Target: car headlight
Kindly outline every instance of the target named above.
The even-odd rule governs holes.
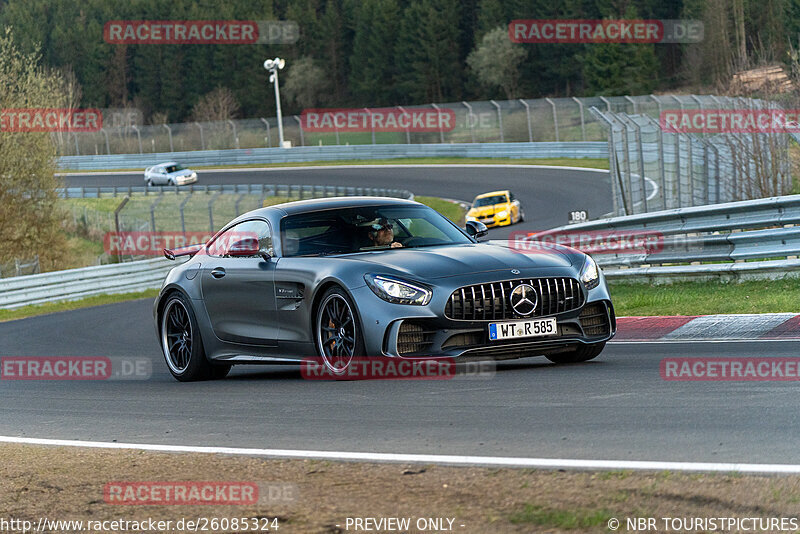
[[[504,210],[499,212],[496,215],[496,217],[502,219],[507,217],[508,215],[508,211]]]
[[[596,287],[599,283],[599,270],[595,261],[587,254],[582,268],[580,278],[588,291]]]
[[[364,277],[367,284],[374,293],[380,298],[389,302],[398,304],[421,305],[427,305],[431,298],[432,294],[431,290],[414,283],[391,277],[381,275],[367,274]]]

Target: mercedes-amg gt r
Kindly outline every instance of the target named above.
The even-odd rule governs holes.
[[[480,242],[487,232],[485,225],[470,221],[464,230],[432,209],[414,201],[372,197],[342,197],[292,202],[251,211],[233,220],[204,245],[164,251],[168,258],[190,257],[168,274],[154,305],[155,328],[170,372],[180,381],[225,377],[233,364],[298,363],[314,357],[334,374],[344,374],[355,356],[406,359],[451,357],[455,360],[505,359],[542,355],[557,363],[586,361],[597,356],[616,331],[614,311],[602,272],[590,256],[569,247],[531,244],[523,250],[506,242]]]

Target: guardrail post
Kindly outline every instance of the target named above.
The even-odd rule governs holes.
[[[267,143],[267,144],[268,149],[271,145],[270,133],[270,129],[269,122],[263,117],[259,119],[265,124],[267,133],[267,139],[266,137]]]
[[[665,163],[665,155],[663,139],[663,130],[661,129],[660,120],[656,121],[650,117],[645,115],[645,117],[655,129],[657,137],[658,151],[659,172],[660,176],[659,179],[661,191],[662,203],[662,209],[666,210],[667,208],[666,170]]]
[[[114,210],[114,219],[115,231],[118,239],[120,235],[120,226],[119,215],[122,210],[131,198],[129,196],[125,196],[120,203]],[[120,250],[116,257],[116,262],[118,263],[122,262],[122,255]]]
[[[301,141],[301,146],[305,146],[304,137],[304,133],[301,120],[300,119],[297,115],[294,115],[293,117],[297,123],[299,129]]]
[[[232,126],[236,149],[240,148],[239,140],[235,123],[234,121],[229,119],[227,122]]]
[[[462,104],[466,107],[468,111],[467,120],[468,125],[470,129],[471,137],[471,142],[475,144],[474,123],[474,116],[471,105],[465,101],[462,101]]]
[[[582,137],[582,141],[586,142],[586,134],[584,112],[584,105],[582,101],[576,97],[573,97],[573,100],[577,103],[579,107],[581,126]],[[528,116],[528,120],[529,134],[530,132],[530,116]]]
[[[496,107],[498,120],[499,129],[500,137],[500,142],[504,142],[504,134],[503,129],[501,109],[498,103],[493,100],[490,100],[490,103]]]
[[[662,105],[660,99],[656,96],[651,94],[650,97],[652,99],[656,102],[658,110],[658,115],[659,125],[661,121],[662,107]]]
[[[109,137],[107,132],[104,127],[99,130],[104,134],[106,144],[107,154],[111,155],[110,146]]]
[[[157,232],[155,220],[155,210],[160,202],[164,197],[161,193],[156,200],[151,204],[150,208],[151,226],[151,230],[154,234]]]
[[[625,95],[627,96],[624,96],[625,99],[632,103],[633,107],[633,112],[634,114],[638,114],[638,106],[636,102],[629,96]]]
[[[370,126],[372,144],[375,145],[376,143],[375,133],[374,128],[374,124],[372,120],[372,113],[370,109],[366,107],[365,107],[363,108],[362,108],[366,113],[367,114]]]
[[[532,133],[532,129],[530,111],[530,107],[528,103],[523,99],[519,99],[525,108],[526,112],[527,125],[529,138],[529,142],[533,142]],[[581,116],[581,121],[583,126],[583,116]],[[585,139],[585,130],[584,132],[584,141]],[[581,105],[581,111],[582,109],[582,103]]]
[[[170,152],[174,152],[174,147],[173,142],[172,131],[170,127],[166,124],[162,124],[162,125],[168,132],[169,144],[170,148]]]
[[[441,143],[444,143],[444,133],[442,124],[441,117],[440,109],[438,105],[434,103],[431,103],[431,105],[437,112],[437,120],[439,124],[439,128],[440,138]]]
[[[611,112],[611,105],[610,101],[606,98],[602,96],[599,96],[599,99],[605,103],[607,108],[607,112]]]
[[[641,131],[641,127],[633,119],[622,113],[620,117],[625,123],[633,128],[634,132],[634,141],[637,145],[641,194],[643,208],[645,213],[648,212],[647,195],[643,153],[643,147]],[[629,183],[632,183],[632,175],[630,175],[630,148],[627,149],[628,156],[627,161],[627,165],[629,172]],[[627,141],[627,130],[625,137]],[[632,190],[631,192],[631,203],[632,201]]]
[[[213,212],[213,206],[214,202],[218,199],[221,194],[222,196],[222,191],[219,191],[210,199],[208,204],[209,224],[210,233],[214,233]]]
[[[241,212],[240,211],[239,207],[241,202],[246,195],[242,193],[237,199],[235,203],[235,216],[239,216]]]
[[[411,144],[410,141],[410,131],[408,126],[406,126],[405,130],[406,134],[407,144]],[[397,106],[398,109],[402,112],[404,116],[408,115],[407,111],[401,106]],[[337,144],[338,142],[338,128],[337,130]]]
[[[619,164],[616,151],[616,142],[614,132],[614,123],[594,106],[590,108],[590,113],[607,125],[608,129],[608,148],[610,175],[612,187],[612,194],[613,208],[615,215],[619,214],[620,206],[621,201],[623,215],[629,215],[628,207],[626,202]]]
[[[195,121],[193,124],[195,125],[199,128],[200,134],[201,146],[201,150],[205,150],[204,133],[203,127],[200,123]]]
[[[186,235],[185,216],[184,210],[185,206],[191,199],[193,193],[191,191],[182,202],[179,206],[179,208],[181,223],[182,234],[185,236]]]
[[[73,132],[73,136],[75,144],[76,154],[76,155],[80,155],[79,145],[78,140],[77,133]]]
[[[143,150],[140,132],[139,128],[135,125],[131,125],[131,128],[136,132],[139,146],[140,154],[143,154]]]
[[[544,99],[550,104],[552,108],[554,125],[555,137],[556,142],[560,141],[558,124],[557,109],[555,104],[553,100],[549,97]]]

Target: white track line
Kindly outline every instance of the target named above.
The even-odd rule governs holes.
[[[599,172],[609,174],[609,170],[580,167],[539,165],[505,164],[384,164],[366,164],[364,165],[331,165],[309,166],[266,167],[244,168],[232,168],[210,169],[198,168],[198,174],[222,172],[256,172],[269,171],[273,172],[299,170],[322,170],[367,168],[365,169],[386,168],[401,168],[405,167],[418,168],[472,168],[476,167],[499,168],[533,168],[595,172]],[[56,173],[56,176],[130,175],[143,174],[143,171],[103,171]]]
[[[636,470],[708,472],[768,473],[779,474],[800,474],[800,465],[782,464],[720,463],[686,462],[590,460],[507,457],[407,454],[271,449],[162,445],[28,438],[0,436],[0,442],[22,444],[128,450],[144,450],[149,451],[241,455],[286,458],[319,459],[349,461],[437,464],[463,466],[490,466],[539,468]]]

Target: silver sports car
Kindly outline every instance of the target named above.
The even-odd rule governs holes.
[[[519,250],[504,242],[481,242],[488,230],[481,222],[469,222],[465,231],[432,209],[413,201],[370,197],[349,197],[299,201],[258,209],[237,217],[205,244],[164,252],[170,259],[189,255],[189,260],[175,267],[166,278],[154,306],[155,328],[170,372],[180,381],[225,377],[234,363],[297,363],[313,357],[334,374],[344,374],[355,357],[414,359],[452,357],[456,362],[479,359],[505,359],[542,355],[557,363],[578,362],[595,358],[616,331],[615,315],[603,275],[592,258],[574,249],[553,244]]]

